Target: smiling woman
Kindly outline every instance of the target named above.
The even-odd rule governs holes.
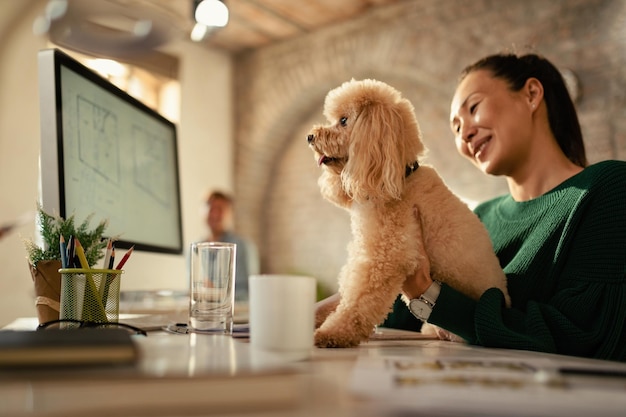
[[[503,293],[495,288],[487,290],[477,302],[444,284],[435,300],[429,322],[461,336],[468,342],[493,347],[534,350],[580,356],[626,361],[626,307],[622,301],[626,296],[626,260],[622,251],[626,244],[626,162],[606,161],[588,166],[577,116],[564,82],[557,69],[543,57],[532,55],[494,55],[483,59],[465,69],[452,101],[450,119],[459,153],[487,174],[505,176],[511,193],[480,204],[475,211],[488,229],[501,265],[507,276],[511,307],[505,305]],[[419,273],[405,282],[405,292],[412,298],[420,297],[434,284],[429,275]]]
[[[521,58],[511,55],[485,59],[466,69],[452,102],[451,109],[451,121],[457,147],[460,153],[488,174],[506,176],[512,193],[519,192],[523,194],[513,195],[519,200],[528,199],[542,194],[579,171],[587,164],[582,136],[576,112],[565,84],[558,71],[553,65],[535,55],[527,55]],[[535,171],[540,167],[548,170],[543,178],[535,174],[532,178],[528,178],[527,168],[530,161]],[[511,68],[519,68],[519,73],[510,74]]]

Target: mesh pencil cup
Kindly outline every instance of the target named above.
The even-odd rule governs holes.
[[[117,322],[119,317],[120,278],[123,271],[110,269],[89,269],[63,268],[59,270],[61,277],[60,311],[59,318],[96,322]]]

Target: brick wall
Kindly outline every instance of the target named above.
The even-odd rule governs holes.
[[[262,272],[312,274],[334,290],[336,276],[346,257],[346,245],[350,238],[348,214],[321,199],[317,186],[319,171],[304,138],[312,124],[325,121],[321,114],[324,97],[328,90],[351,78],[376,78],[395,86],[413,103],[429,152],[426,162],[435,165],[452,190],[468,200],[480,201],[507,191],[503,179],[486,177],[456,153],[448,123],[449,107],[459,71],[466,65],[485,55],[510,49],[522,52],[530,50],[543,54],[559,67],[572,69],[580,78],[583,94],[578,106],[590,161],[626,158],[626,2],[619,0],[525,0],[408,0],[400,4],[377,10],[357,20],[335,26],[286,42],[238,56],[236,64],[236,220],[239,231],[253,239],[260,248]]]

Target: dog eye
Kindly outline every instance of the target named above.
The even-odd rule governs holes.
[[[339,122],[342,126],[346,126],[347,122],[347,117],[342,117]]]

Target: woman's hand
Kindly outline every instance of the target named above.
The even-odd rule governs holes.
[[[403,284],[402,290],[404,295],[409,299],[418,298],[429,288],[433,281],[430,275],[430,263],[424,247],[422,228],[422,223],[417,206],[413,206],[413,213],[418,224],[417,249],[420,255],[418,268],[414,275],[408,276]]]
[[[434,282],[430,276],[430,267],[428,258],[424,257],[415,275],[407,277],[403,284],[402,290],[404,295],[409,299],[419,298],[430,286]]]
[[[338,305],[340,301],[340,293],[336,293],[316,303],[315,308],[315,328],[320,327],[325,320],[327,316],[335,310]]]

